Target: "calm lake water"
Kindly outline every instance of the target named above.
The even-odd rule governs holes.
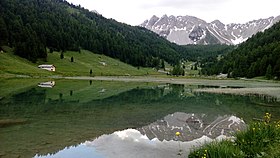
[[[56,81],[33,81],[27,86],[19,89],[15,88],[17,82],[0,86],[6,89],[16,89],[0,95],[0,157],[32,157],[65,158],[104,158],[153,157],[157,158],[184,157],[196,146],[213,139],[218,139],[231,136],[236,131],[246,128],[246,123],[254,119],[261,119],[265,112],[270,112],[275,119],[280,119],[280,103],[272,99],[268,100],[262,97],[227,95],[204,93],[194,93],[193,90],[199,88],[214,88],[210,86],[164,84],[121,82],[58,80]],[[179,137],[174,134],[180,132]]]

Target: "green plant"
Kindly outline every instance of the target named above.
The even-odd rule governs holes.
[[[244,157],[244,153],[240,150],[239,151],[238,147],[233,144],[232,141],[228,140],[224,140],[220,142],[215,141],[209,144],[207,144],[201,148],[197,150],[192,152],[189,156],[189,158],[235,158]]]
[[[271,122],[271,114],[266,113],[262,121],[258,122],[253,122],[249,124],[248,128],[244,131],[240,131],[235,134],[235,141],[224,140],[220,142],[215,141],[209,144],[207,144],[189,154],[189,158],[204,158],[208,157],[215,158],[223,158],[244,157],[248,158],[259,157],[279,157],[280,153],[278,150],[280,146],[280,121]]]
[[[276,146],[274,145],[280,144],[280,121],[276,122],[271,122],[271,114],[267,113],[266,113],[262,122],[252,122],[249,126],[249,127],[246,131],[242,131],[236,134],[236,140],[235,142],[238,147],[245,153],[246,153],[247,157],[252,157],[261,156],[265,155],[270,152],[271,146]]]

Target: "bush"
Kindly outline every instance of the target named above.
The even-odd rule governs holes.
[[[259,157],[265,157],[269,158],[274,157],[280,157],[280,150],[279,152],[280,144],[280,121],[276,122],[271,122],[271,114],[266,113],[262,122],[253,122],[249,124],[247,130],[238,132],[234,135],[236,139],[234,141],[224,140],[220,142],[214,142],[207,144],[189,154],[189,157],[192,158],[221,158],[225,158],[244,157],[248,158]]]
[[[201,148],[193,152],[189,155],[189,158],[238,158],[243,157],[245,156],[243,152],[236,147],[230,140],[224,140],[220,142],[217,142],[215,141],[209,144],[207,144]]]

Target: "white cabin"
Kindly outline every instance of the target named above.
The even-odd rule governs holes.
[[[57,68],[53,65],[39,65],[38,68],[44,69],[50,71],[55,71],[55,68]]]

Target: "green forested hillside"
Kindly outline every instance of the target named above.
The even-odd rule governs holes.
[[[184,46],[185,50],[181,53],[183,58],[189,60],[193,61],[202,60],[211,60],[219,55],[221,55],[229,52],[233,50],[234,48],[234,46],[224,45],[219,44],[216,44],[212,45],[186,45]]]
[[[180,47],[167,41],[167,40],[148,30],[140,27],[135,27],[120,23],[114,20],[105,18],[101,15],[92,12],[79,6],[72,5],[64,0],[0,0],[0,45],[6,45],[15,48],[15,54],[35,62],[40,58],[47,59],[47,47],[51,51],[64,51],[69,50],[78,51],[81,49],[89,50],[95,53],[103,54],[120,60],[135,66],[153,67],[158,66],[162,59],[172,64],[177,63],[180,58],[179,51]]]
[[[273,26],[269,29],[263,32],[260,32],[253,36],[244,43],[240,44],[237,49],[226,55],[220,60],[216,58],[214,61],[205,63],[202,72],[207,75],[223,73],[228,73],[228,77],[245,77],[252,78],[258,76],[265,76],[269,79],[274,78],[280,78],[280,21]]]

